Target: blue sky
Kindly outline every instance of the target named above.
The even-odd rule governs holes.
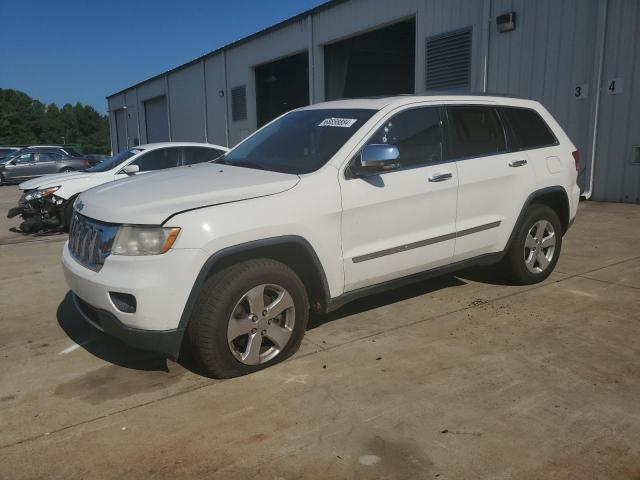
[[[45,103],[55,102],[60,105],[79,101],[93,106],[103,114],[106,110],[105,96],[133,84],[323,3],[326,0],[196,0],[169,1],[165,0],[0,0],[0,87],[20,90]]]

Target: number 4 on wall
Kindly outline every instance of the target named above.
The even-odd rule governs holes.
[[[620,77],[615,77],[617,78],[612,78],[608,80],[606,88],[607,90],[607,94],[612,95],[619,94],[623,93],[624,87],[624,79]]]

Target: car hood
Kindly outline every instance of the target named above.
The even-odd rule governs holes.
[[[55,186],[59,186],[63,182],[71,180],[78,180],[92,177],[96,175],[96,173],[90,172],[67,172],[65,173],[61,173],[45,175],[23,182],[18,186],[22,190],[27,190],[52,187]]]
[[[295,175],[210,163],[203,163],[140,175],[93,188],[83,193],[77,205],[78,210],[84,215],[97,220],[114,223],[143,224],[162,224],[169,217],[179,212],[275,194],[293,188],[299,181],[299,177]]]

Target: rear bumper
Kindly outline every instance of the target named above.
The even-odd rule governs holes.
[[[177,359],[184,331],[178,330],[157,331],[143,330],[129,327],[122,323],[110,312],[92,306],[73,293],[72,295],[74,303],[78,311],[86,321],[99,330],[107,334],[120,340],[124,343],[135,348],[157,352],[173,359]]]

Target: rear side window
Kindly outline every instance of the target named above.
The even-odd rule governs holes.
[[[515,149],[519,150],[523,150],[555,145],[558,143],[552,131],[538,113],[530,109],[521,108],[503,107],[502,110],[510,126],[514,136]]]
[[[184,165],[189,165],[204,162],[215,159],[222,155],[223,151],[218,150],[210,148],[198,147],[186,147],[183,149],[184,155]]]
[[[368,144],[388,144],[397,146],[400,154],[399,159],[401,166],[405,167],[440,161],[442,157],[442,142],[439,107],[424,107],[407,110],[397,114],[383,124],[368,142]]]
[[[476,106],[449,106],[447,110],[448,147],[447,158],[450,159],[481,156],[494,154],[506,151],[506,141],[504,131],[496,110],[490,107]]]
[[[133,163],[139,165],[140,171],[150,171],[170,168],[178,166],[180,159],[180,148],[163,148],[151,151],[141,157]]]

